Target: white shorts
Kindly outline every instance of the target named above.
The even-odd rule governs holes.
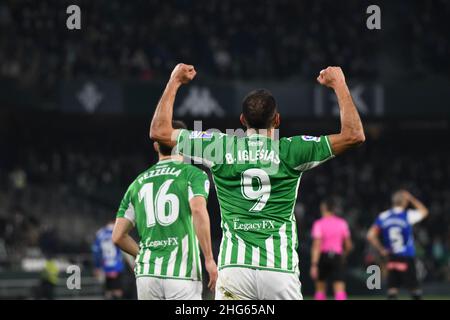
[[[298,273],[290,273],[235,267],[228,267],[219,271],[218,280],[216,286],[216,291],[215,300],[303,300],[301,289],[301,285]]]
[[[153,277],[139,277],[136,279],[138,300],[202,300],[202,281],[197,281],[178,279],[164,279]]]

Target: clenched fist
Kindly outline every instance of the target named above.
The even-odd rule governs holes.
[[[194,66],[181,63],[179,63],[174,69],[171,74],[170,80],[174,81],[179,84],[186,84],[193,80],[196,75],[196,72]]]
[[[317,81],[322,85],[335,89],[342,85],[345,85],[345,77],[341,68],[339,67],[328,67],[327,69],[321,70],[319,76],[317,77]]]

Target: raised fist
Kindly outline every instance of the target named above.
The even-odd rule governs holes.
[[[174,69],[171,74],[171,75],[170,79],[180,84],[186,84],[193,80],[196,75],[196,72],[194,66],[181,63],[179,63]]]
[[[339,67],[328,67],[327,69],[321,70],[319,76],[317,77],[317,81],[322,85],[335,89],[341,85],[345,85],[345,77],[341,68]]]

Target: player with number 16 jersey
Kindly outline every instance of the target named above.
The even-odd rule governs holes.
[[[113,233],[113,241],[123,250],[135,257],[135,270],[138,298],[144,300],[164,299],[169,300],[201,300],[202,286],[202,277],[199,244],[205,258],[205,266],[209,276],[209,289],[214,290],[217,277],[217,267],[212,254],[210,231],[210,223],[207,208],[207,200],[210,186],[207,174],[203,170],[183,162],[182,156],[173,154],[173,147],[155,142],[154,147],[158,154],[159,162],[140,174],[130,185],[119,207]],[[128,235],[134,225],[137,229],[140,241],[139,245]],[[173,127],[186,128],[183,122],[173,121]]]
[[[169,159],[160,161],[137,177],[128,189],[119,207],[117,217],[124,217],[135,223],[140,239],[140,251],[136,259],[135,271],[136,277],[149,276],[168,278],[176,278],[197,281],[201,281],[201,267],[198,244],[193,228],[189,205],[189,200],[195,196],[208,197],[209,187],[209,181],[206,173],[194,166],[174,160]]]

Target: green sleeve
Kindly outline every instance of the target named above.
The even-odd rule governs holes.
[[[116,217],[119,218],[125,218],[127,219],[134,224],[135,224],[135,212],[133,204],[131,200],[132,188],[132,186],[130,186],[124,196],[120,204]]]
[[[184,156],[190,158],[196,164],[202,164],[210,168],[217,164],[223,163],[224,143],[225,139],[222,138],[226,135],[224,134],[216,132],[196,131],[192,131],[181,129],[177,139],[177,151]]]
[[[207,173],[195,167],[194,166],[191,175],[190,173],[189,180],[189,200],[197,196],[202,196],[207,200],[208,198],[210,186],[210,182]]]
[[[286,150],[286,161],[291,168],[302,172],[313,168],[334,157],[329,143],[328,136],[312,137],[314,136],[293,136],[295,137],[286,138],[282,139],[284,144],[283,149]]]

